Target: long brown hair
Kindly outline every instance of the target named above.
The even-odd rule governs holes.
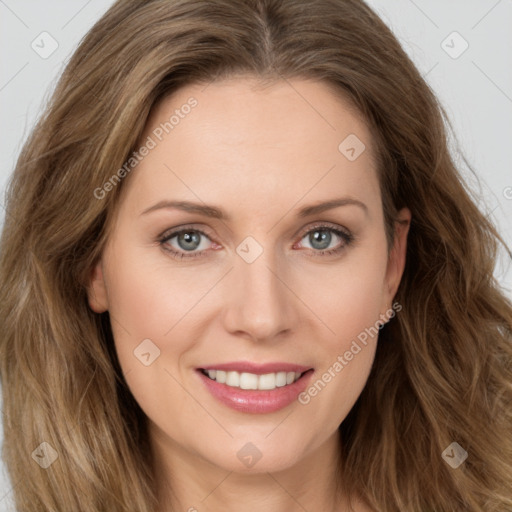
[[[0,259],[0,364],[4,410],[4,459],[8,468],[18,511],[148,512],[156,508],[156,493],[144,415],[127,388],[114,352],[109,313],[98,315],[89,310],[85,286],[91,269],[102,252],[124,180],[99,200],[94,191],[112,177],[136,148],[151,109],[160,99],[182,86],[242,74],[270,80],[301,78],[320,80],[351,101],[365,119],[375,139],[387,232],[391,240],[396,212],[405,205],[412,211],[405,272],[395,299],[404,309],[381,330],[374,367],[363,392],[340,429],[343,441],[343,482],[377,511],[502,511],[512,508],[512,306],[492,274],[501,238],[480,210],[456,168],[447,146],[447,115],[388,27],[362,0],[118,0],[93,27],[70,60],[48,106],[23,149],[9,185]],[[458,469],[450,468],[441,453],[455,441],[470,454]],[[59,458],[45,470],[31,460],[31,454],[45,441]]]

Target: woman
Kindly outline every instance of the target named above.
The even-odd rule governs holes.
[[[18,511],[104,511],[246,510],[421,511],[501,511],[512,507],[511,305],[492,276],[500,235],[476,207],[448,152],[442,108],[388,28],[361,0],[196,0],[117,1],[83,40],[63,74],[50,105],[23,150],[10,184],[0,263],[1,372],[4,401],[4,452]]]

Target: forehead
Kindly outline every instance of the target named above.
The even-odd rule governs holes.
[[[141,143],[152,139],[154,146],[138,165],[131,179],[131,191],[136,190],[140,201],[168,193],[215,203],[230,198],[233,202],[238,198],[261,208],[263,200],[273,201],[278,198],[282,205],[296,203],[306,194],[310,203],[331,193],[379,195],[374,156],[374,145],[367,125],[352,104],[325,83],[299,79],[281,80],[264,86],[254,78],[239,77],[206,84],[192,84],[181,88],[155,106],[148,120]]]
[[[338,150],[338,144],[345,135],[354,134],[365,141],[369,157],[373,150],[365,120],[349,99],[347,94],[327,83],[312,80],[298,79],[280,80],[265,84],[256,78],[242,76],[206,84],[193,84],[180,88],[154,106],[146,126],[146,133],[171,120],[172,139],[199,129],[202,145],[214,139],[215,144],[225,142],[242,144],[246,146],[264,146],[268,148],[281,144],[297,150],[301,147],[305,150],[317,148],[321,151]],[[187,107],[192,98],[198,103],[193,109]],[[300,144],[309,139],[316,144]],[[319,144],[320,139],[326,139],[324,144]]]

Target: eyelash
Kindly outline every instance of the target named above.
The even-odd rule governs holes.
[[[300,240],[310,233],[317,231],[328,231],[336,235],[343,240],[342,245],[334,249],[317,250],[311,249],[316,257],[331,256],[339,253],[351,245],[355,237],[350,233],[326,224],[321,223],[311,227],[301,235]],[[163,250],[170,253],[172,257],[178,259],[203,257],[207,255],[207,251],[191,252],[187,253],[170,249],[167,242],[176,236],[185,233],[191,232],[198,233],[209,239],[211,238],[203,231],[199,229],[185,226],[184,228],[160,235],[158,241]]]

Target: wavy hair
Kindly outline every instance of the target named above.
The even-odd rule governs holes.
[[[389,28],[362,0],[118,0],[89,31],[67,65],[44,112],[22,150],[8,188],[5,219],[0,248],[0,365],[4,413],[4,455],[18,512],[134,512],[151,512],[157,507],[155,483],[144,414],[129,391],[116,358],[108,313],[94,314],[88,306],[86,287],[91,269],[100,257],[125,180],[100,200],[93,193],[119,169],[136,148],[152,107],[161,99],[186,84],[204,83],[241,74],[271,81],[298,78],[320,80],[353,104],[369,126],[378,156],[378,168],[388,240],[392,240],[395,215],[405,205],[412,211],[405,270],[396,297],[404,309],[381,330],[374,366],[361,396],[339,429],[343,440],[343,482],[378,512],[474,511],[501,512],[512,508],[512,306],[493,275],[500,244],[510,253],[493,225],[476,207],[476,200],[457,169],[448,148],[446,127],[451,125],[444,110]],[[440,455],[455,440],[470,454],[464,464],[454,471]],[[54,449],[59,458],[45,471],[31,460],[31,454],[44,441]]]

